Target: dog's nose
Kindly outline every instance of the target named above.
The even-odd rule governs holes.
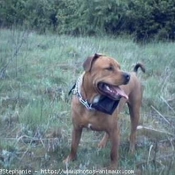
[[[124,84],[127,84],[129,82],[130,78],[130,74],[126,73],[123,73],[124,80]]]

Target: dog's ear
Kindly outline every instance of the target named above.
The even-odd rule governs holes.
[[[86,72],[90,71],[95,60],[101,56],[103,55],[95,53],[94,56],[90,57],[87,58],[83,64],[83,67]]]

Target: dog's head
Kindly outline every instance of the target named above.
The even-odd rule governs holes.
[[[123,72],[120,67],[119,63],[114,59],[110,57],[103,55],[99,54],[95,54],[95,55],[86,59],[83,65],[84,70],[88,73],[94,88],[99,94],[108,96],[110,98],[115,100],[120,99],[120,97],[128,98],[124,91],[118,86],[123,85],[124,85],[128,83],[130,79],[130,75],[126,72]]]

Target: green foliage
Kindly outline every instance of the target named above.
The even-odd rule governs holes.
[[[0,26],[10,27],[14,25],[36,30],[42,33],[48,31],[53,31],[59,34],[84,35],[97,35],[106,33],[111,34],[120,34],[125,33],[132,34],[136,40],[165,39],[175,40],[174,30],[175,31],[175,0],[122,0],[124,1],[116,0],[91,0],[93,1],[85,0],[51,0],[53,1],[45,0],[0,0]]]
[[[161,39],[175,39],[174,30],[175,30],[175,26],[173,25],[175,21],[175,1],[171,0],[154,0],[156,1],[150,0],[145,1],[143,0],[132,0],[128,3],[129,7],[127,11],[125,19],[126,19],[126,25],[124,25],[124,29],[135,34],[137,40],[144,39],[154,39],[152,38]]]

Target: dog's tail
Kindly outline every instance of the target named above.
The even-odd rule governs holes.
[[[144,72],[146,72],[144,65],[140,63],[137,63],[134,68],[134,72],[136,72],[137,74],[138,68],[141,68],[142,72],[146,73]]]

